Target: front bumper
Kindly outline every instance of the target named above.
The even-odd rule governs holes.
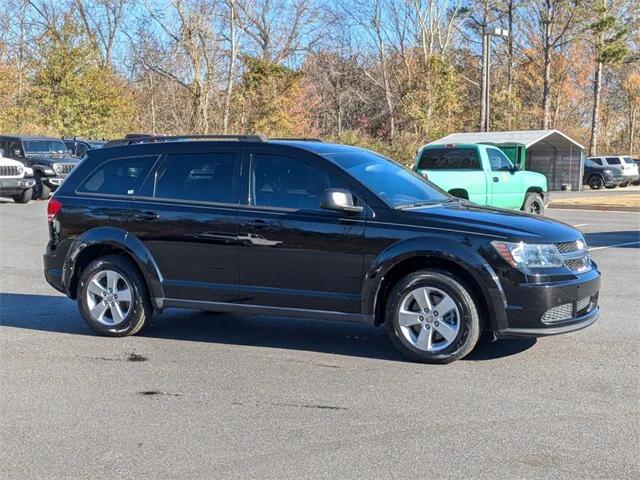
[[[2,178],[0,181],[0,194],[5,195],[14,195],[19,194],[25,190],[32,188],[35,184],[35,179],[31,178]]]
[[[504,288],[505,295],[507,302],[505,324],[495,332],[497,337],[502,338],[547,336],[571,332],[584,328],[592,324],[597,320],[599,313],[598,298],[600,287],[600,274],[595,268],[590,271],[579,275],[574,279],[555,282],[523,284]]]

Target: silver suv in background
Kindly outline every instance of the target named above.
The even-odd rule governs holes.
[[[638,165],[634,162],[632,158],[627,156],[620,156],[610,155],[608,156],[600,156],[588,157],[584,160],[589,160],[596,164],[596,165],[605,167],[613,171],[616,177],[621,177],[620,187],[626,187],[631,183],[636,181],[640,178]]]

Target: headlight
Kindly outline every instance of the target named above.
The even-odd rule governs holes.
[[[60,174],[62,170],[62,166],[58,164],[54,164],[53,167],[56,173]]]
[[[24,170],[24,167],[22,166],[18,166],[17,169],[18,174],[22,174]]]
[[[531,273],[531,269],[559,268],[565,265],[557,247],[552,244],[527,244],[522,242],[518,243],[492,241],[491,243],[501,257],[512,266],[527,274]]]

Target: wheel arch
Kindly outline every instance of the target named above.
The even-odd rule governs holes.
[[[464,282],[470,294],[476,301],[484,328],[498,329],[505,314],[503,301],[497,301],[503,297],[502,291],[491,269],[482,258],[460,245],[447,249],[440,240],[437,245],[423,245],[423,248],[417,249],[410,247],[416,242],[407,242],[403,247],[404,252],[396,251],[394,255],[382,255],[367,272],[363,293],[363,312],[372,315],[374,324],[378,326],[384,323],[384,314],[388,295],[395,283],[406,275],[419,270],[430,268],[436,268],[448,271]]]
[[[63,286],[68,295],[72,298],[76,298],[77,286],[81,273],[90,262],[105,255],[118,254],[129,258],[138,269],[144,279],[153,302],[157,308],[161,308],[157,301],[163,298],[162,277],[158,267],[150,252],[138,238],[121,229],[110,227],[100,227],[88,231],[76,239],[70,247],[66,256],[63,268]]]

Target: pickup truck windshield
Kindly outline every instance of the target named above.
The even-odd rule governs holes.
[[[354,150],[354,151],[324,154],[323,156],[346,171],[352,176],[377,195],[389,205],[394,208],[400,208],[422,204],[438,203],[449,200],[450,196],[412,171],[405,168],[389,159],[366,150]]]
[[[64,142],[56,140],[24,140],[23,143],[25,150],[26,154],[47,153],[61,154],[69,152]]]

